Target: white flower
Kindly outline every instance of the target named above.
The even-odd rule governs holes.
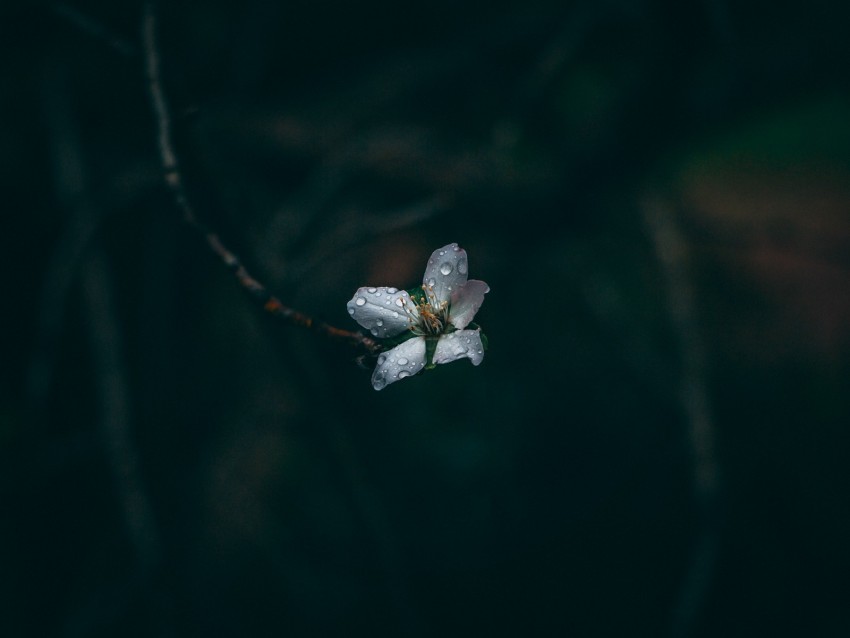
[[[479,329],[466,329],[480,307],[489,288],[485,282],[478,280],[467,280],[468,264],[466,251],[454,243],[434,251],[428,261],[421,289],[413,290],[413,296],[406,291],[390,287],[361,287],[347,305],[349,314],[374,336],[383,338],[396,337],[408,331],[414,336],[379,356],[371,381],[376,391],[398,380],[415,374],[426,368],[468,357],[475,366],[483,361],[484,350]]]

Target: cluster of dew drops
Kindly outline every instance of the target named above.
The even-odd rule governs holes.
[[[460,275],[465,275],[468,271],[468,263],[466,258],[460,258],[457,263],[457,270]],[[453,263],[446,261],[439,268],[440,273],[444,276],[450,275],[454,269]],[[389,296],[399,291],[394,287],[390,287],[386,290],[388,298],[385,303],[389,306],[393,303]],[[382,296],[382,292],[376,287],[368,287],[368,293],[372,294],[379,298]],[[359,307],[365,306],[368,300],[363,296],[359,296],[355,301],[355,305]],[[394,302],[398,307],[406,311],[403,299],[399,296]],[[428,287],[432,287],[436,285],[436,279],[431,276],[425,283]],[[383,320],[377,319],[375,323],[377,327],[383,326]],[[377,328],[372,328],[370,332],[373,336],[377,336],[378,332]],[[349,315],[355,315],[355,308],[348,308]],[[399,318],[399,311],[392,311],[393,318]],[[460,252],[461,249],[456,245],[452,248],[456,252]],[[443,256],[448,251],[441,251],[439,256]],[[451,291],[452,287],[448,286],[447,290]]]
[[[398,289],[394,287],[390,287],[386,289],[387,295],[386,305],[391,305],[392,301],[389,295],[397,293]],[[380,298],[383,294],[377,287],[369,287],[367,292],[376,296],[375,297]],[[362,307],[368,302],[364,296],[359,296],[355,301],[355,306]],[[394,302],[398,307],[404,309],[404,300],[399,296]],[[375,323],[379,327],[383,326],[383,320],[377,319]],[[348,308],[349,315],[355,315],[355,308]],[[393,318],[399,318],[399,312],[394,310],[392,313]],[[374,327],[371,331],[374,337],[378,335],[378,330]]]

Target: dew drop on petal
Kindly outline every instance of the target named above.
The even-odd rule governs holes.
[[[377,365],[382,365],[386,360],[386,355],[382,354],[383,355],[380,355],[377,361]]]
[[[400,379],[405,378],[412,375],[411,374],[410,372],[406,370],[402,370],[398,373],[397,377]]]
[[[393,294],[397,292],[398,290],[398,289],[394,287],[391,287],[387,289],[387,291],[389,294]]]
[[[397,362],[398,365],[403,366],[408,364],[409,363],[408,359],[404,357],[400,357]]]
[[[348,308],[348,312],[350,315],[354,315],[355,313],[355,309],[350,307]]]
[[[371,330],[371,334],[374,336],[378,336],[378,330],[374,328]]]
[[[393,311],[392,314],[393,318],[397,318],[399,317],[399,313],[395,311]]]
[[[436,279],[432,277],[433,278],[429,278],[427,282],[427,285],[432,287],[436,285]]]
[[[381,326],[383,326],[383,321],[380,319],[379,318],[376,322],[376,325],[380,327]]]
[[[365,305],[366,301],[367,300],[363,297],[358,297],[355,302],[357,306],[361,306]]]
[[[373,387],[377,390],[379,390],[385,387],[386,383],[385,379],[382,377],[376,377],[373,381]]]
[[[377,292],[377,288],[373,287],[369,287],[371,288],[368,288],[368,292],[373,294]]]
[[[457,267],[458,273],[462,274],[462,275],[467,273],[468,269],[468,264],[466,259],[460,259],[458,262]]]
[[[403,301],[400,297],[395,300],[396,305],[400,307],[403,307]]]
[[[452,271],[453,267],[449,262],[445,262],[440,266],[440,270],[441,274],[445,275],[449,275]]]

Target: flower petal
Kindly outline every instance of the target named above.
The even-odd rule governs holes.
[[[377,364],[372,376],[372,384],[375,390],[381,390],[388,385],[406,377],[411,376],[419,372],[424,368],[426,360],[426,343],[424,337],[413,337],[379,356]]]
[[[478,330],[462,330],[440,336],[433,357],[433,362],[437,364],[449,363],[462,358],[469,358],[473,364],[477,366],[483,361],[484,351]]]
[[[410,327],[410,317],[408,313],[413,311],[414,305],[409,295],[406,291],[390,287],[361,287],[347,304],[348,313],[362,326],[370,331],[373,336],[383,338],[395,336],[403,332]]]
[[[484,300],[484,295],[491,290],[486,283],[480,280],[470,280],[465,283],[455,288],[451,294],[451,301],[449,321],[454,326],[459,329],[464,329],[471,322]]]
[[[458,247],[455,242],[434,251],[429,259],[423,279],[423,285],[427,291],[433,290],[437,303],[449,302],[453,290],[458,286],[466,283],[468,275],[468,261],[466,251]]]

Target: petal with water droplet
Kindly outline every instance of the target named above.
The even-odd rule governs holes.
[[[359,324],[370,331],[373,335],[382,338],[395,336],[405,331],[411,325],[406,312],[398,312],[400,307],[410,308],[414,305],[406,291],[398,291],[390,293],[390,287],[373,288],[361,287],[347,304],[348,311]],[[387,298],[384,304],[384,297],[378,298],[379,293],[385,293]],[[376,293],[368,293],[374,289]]]
[[[429,259],[423,279],[423,285],[432,286],[437,302],[449,302],[451,294],[451,289],[466,283],[467,279],[468,264],[466,251],[460,248],[455,242],[434,251]]]
[[[488,285],[484,282],[479,280],[470,280],[463,284],[457,287],[451,294],[450,321],[455,327],[462,330],[470,323],[479,309],[483,302],[485,294],[490,290]]]
[[[462,358],[469,358],[473,365],[479,365],[484,358],[482,345],[479,332],[475,330],[460,330],[440,337],[434,353],[433,362],[437,364],[449,363]]]
[[[375,390],[380,390],[388,385],[408,376],[414,375],[424,368],[426,355],[426,345],[424,337],[414,337],[402,343],[379,357],[378,362],[372,376],[372,383]]]

